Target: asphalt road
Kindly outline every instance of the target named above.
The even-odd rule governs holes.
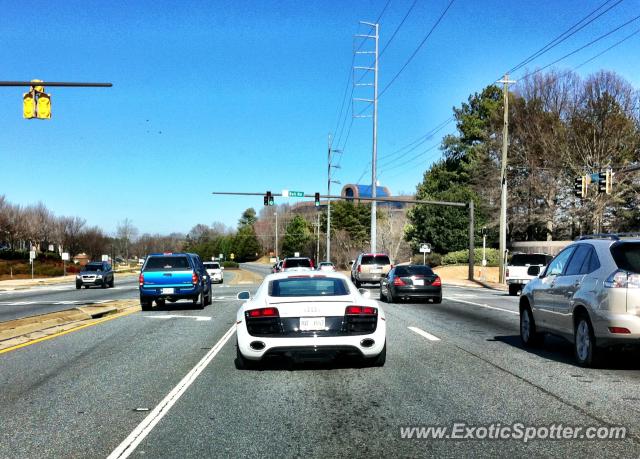
[[[574,365],[570,345],[549,338],[545,347],[535,353],[519,347],[516,299],[502,293],[475,288],[445,288],[443,304],[382,304],[387,314],[388,338],[387,364],[381,368],[361,368],[354,362],[293,363],[276,360],[259,371],[241,371],[234,368],[236,292],[248,286],[228,287],[203,311],[189,309],[189,305],[136,313],[0,355],[0,457],[108,457],[113,451],[131,453],[131,457],[314,457],[541,456],[545,457],[608,456],[637,457],[640,453],[639,359],[619,354],[601,369],[583,369]],[[414,426],[452,426],[461,421],[472,427],[502,424],[593,426],[626,425],[629,437],[624,440],[501,440],[401,439],[400,428]]]
[[[139,298],[138,276],[133,274],[120,275],[116,274],[114,287],[105,289],[98,287],[84,288],[77,290],[74,283],[67,283],[44,286],[40,286],[22,290],[0,291],[0,322],[47,313],[55,312],[87,304],[100,304],[115,300],[130,299],[135,299]],[[214,291],[227,288],[227,283],[233,279],[233,272],[225,272],[225,284],[214,284]]]

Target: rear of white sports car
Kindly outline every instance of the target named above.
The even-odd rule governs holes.
[[[365,298],[344,275],[337,273],[281,273],[268,276],[254,297],[240,308],[237,316],[238,364],[246,367],[269,356],[285,356],[306,360],[347,355],[359,357],[372,366],[383,366],[386,355],[386,328],[384,312],[375,301]]]

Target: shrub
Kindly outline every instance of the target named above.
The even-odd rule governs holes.
[[[235,269],[239,268],[239,263],[232,261],[224,261],[222,264],[222,266],[226,269],[230,268],[231,269]]]
[[[469,250],[465,250],[450,252],[446,254],[442,257],[442,265],[464,264],[468,264],[469,258]],[[487,266],[498,266],[499,262],[498,249],[486,249]],[[477,265],[481,265],[482,261],[482,248],[476,248],[474,251],[474,263]]]

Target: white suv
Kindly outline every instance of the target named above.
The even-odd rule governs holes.
[[[223,283],[223,272],[224,268],[220,266],[219,262],[203,262],[204,267],[211,278],[211,283]]]

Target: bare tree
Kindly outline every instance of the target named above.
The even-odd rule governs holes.
[[[129,260],[129,250],[131,245],[135,240],[138,234],[138,229],[134,226],[132,221],[127,217],[118,224],[116,231],[116,235],[120,246],[121,253],[124,254],[126,259]]]

